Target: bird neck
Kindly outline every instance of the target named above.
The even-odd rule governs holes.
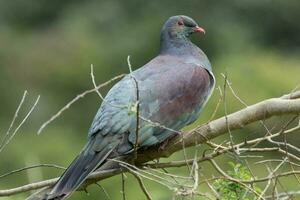
[[[193,51],[195,51],[197,47],[184,35],[178,35],[171,30],[167,31],[168,30],[162,30],[161,34],[160,47],[160,54],[164,54],[175,55],[179,56],[188,54],[189,55],[193,54]]]
[[[164,32],[164,28],[161,33],[160,50],[160,55],[169,55],[183,58],[183,61],[187,63],[192,63],[202,67],[208,70],[208,71],[212,71],[211,65],[207,57],[203,51],[189,40],[186,36],[179,36],[171,32],[165,31]]]

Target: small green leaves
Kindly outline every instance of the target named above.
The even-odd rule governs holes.
[[[218,192],[222,200],[237,200],[241,199],[246,200],[254,200],[255,198],[255,194],[250,190],[246,188],[240,184],[226,179],[219,179],[215,181],[214,181],[213,185],[214,189]],[[229,162],[229,165],[233,168],[227,172],[232,178],[233,178],[244,181],[250,181],[252,178],[249,170],[244,166],[239,163],[236,164],[232,162]],[[250,185],[249,183],[249,187],[251,187],[255,192],[260,193],[261,193],[261,189],[257,186],[254,184]]]

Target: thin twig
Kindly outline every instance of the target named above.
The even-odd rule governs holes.
[[[140,176],[137,175],[137,174],[130,171],[129,171],[137,180],[141,189],[146,197],[147,199],[148,200],[152,200],[152,198],[150,194],[147,190]]]
[[[110,196],[109,195],[103,186],[98,183],[95,183],[104,193],[106,197],[106,199],[110,200]]]
[[[38,131],[38,134],[40,134],[44,129],[47,126],[56,119],[65,111],[68,109],[76,102],[80,99],[84,97],[88,94],[92,93],[99,90],[99,89],[108,85],[114,81],[119,79],[125,76],[125,74],[121,74],[121,75],[116,76],[113,78],[109,80],[104,83],[99,85],[95,88],[90,89],[85,91],[80,94],[79,94],[68,103],[55,114],[48,120],[42,124]]]
[[[286,158],[282,160],[282,162],[278,164],[276,168],[273,170],[269,170],[270,172],[267,178],[269,179],[268,182],[268,183],[265,188],[261,193],[259,197],[257,198],[259,199],[263,199],[263,196],[267,191],[270,186],[272,180],[274,176],[274,175],[278,169],[280,169],[281,166],[286,162],[287,158],[286,156]]]
[[[30,115],[33,111],[37,105],[38,102],[40,98],[40,95],[39,95],[31,108],[24,118],[17,127],[14,131],[6,141],[1,147],[0,150],[0,154],[2,151],[5,147],[5,146],[9,144],[9,143],[13,138],[21,127],[25,122]]]
[[[10,175],[12,175],[16,173],[24,171],[30,169],[38,168],[43,167],[49,167],[58,169],[62,169],[64,170],[67,168],[54,164],[36,164],[38,165],[34,165],[25,167],[19,169],[13,170],[4,174],[0,175],[0,179],[6,177]]]
[[[135,135],[134,152],[134,160],[138,159],[137,158],[137,152],[139,144],[139,124],[140,114],[139,116],[140,111],[139,92],[139,87],[138,82],[134,75],[133,75],[130,61],[130,57],[128,54],[127,61],[128,66],[130,73],[130,77],[134,82],[135,86],[136,98],[135,109],[134,109],[136,113],[136,126]]]
[[[230,142],[231,147],[233,147],[234,143],[233,141],[233,137],[229,126],[228,119],[227,103],[227,97],[226,99],[227,91],[226,93],[227,87],[227,80],[228,82],[227,72],[224,76],[223,94],[223,103],[224,105],[225,119],[227,127],[227,130],[229,134]],[[235,149],[231,148],[234,150],[234,154],[235,152],[236,154]]]
[[[23,94],[22,98],[16,110],[13,118],[10,125],[3,138],[2,139],[0,146],[1,149],[2,147],[3,146],[6,139],[9,135],[12,128],[14,124],[16,119],[17,119],[19,111],[21,108],[23,104],[28,92],[27,91],[26,89]]]
[[[209,121],[212,121],[214,118],[216,114],[223,99],[223,95],[222,90],[220,86],[218,86],[217,89],[219,92],[220,96],[213,112],[211,116]]]
[[[99,97],[100,97],[101,101],[105,102],[107,104],[112,107],[117,108],[123,109],[128,108],[128,105],[121,105],[113,104],[105,99],[102,95],[99,90],[101,88],[97,88],[97,83],[96,85],[95,77],[94,73],[93,64],[91,64],[91,71],[90,73],[92,81],[95,91]]]
[[[223,171],[212,158],[211,160],[209,160],[212,165],[219,173],[227,179],[231,181],[239,184],[249,190],[254,194],[259,197],[260,197],[260,194],[256,191],[243,182],[241,182],[241,181],[230,176]],[[262,199],[264,199],[263,197]]]
[[[275,196],[277,200],[278,199],[283,200],[283,198],[286,199],[286,198],[283,197],[288,197],[287,199],[290,199],[290,195],[292,197],[298,196],[300,195],[300,191],[290,191],[286,193],[286,192],[279,193]],[[265,197],[266,200],[271,199],[269,200],[273,199],[272,200],[274,199],[274,196],[270,195],[266,196]]]
[[[126,200],[125,185],[125,174],[123,173],[121,173],[122,183],[122,191],[121,189],[122,196],[122,200]]]
[[[143,170],[135,166],[125,162],[119,160],[113,159],[109,159],[118,163],[120,163],[121,166],[124,167],[130,171],[133,171],[139,175],[143,177],[156,182],[166,186],[169,188],[173,188],[165,184],[168,183],[173,185],[177,185],[181,186],[181,184],[175,183],[163,177],[147,171],[143,171]],[[142,174],[142,172],[148,175],[148,176]],[[150,178],[150,176],[154,177],[155,178]],[[165,183],[161,182],[162,181],[163,181],[167,182]],[[192,187],[191,185],[190,187]]]

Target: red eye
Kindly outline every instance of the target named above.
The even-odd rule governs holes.
[[[182,21],[178,21],[177,24],[181,26],[183,25],[183,22]]]

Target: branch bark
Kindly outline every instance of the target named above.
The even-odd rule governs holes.
[[[288,99],[289,95],[285,95],[279,98],[274,98],[265,100],[256,104],[249,106],[243,109],[228,115],[226,121],[226,116],[220,118],[203,125],[201,125],[184,134],[184,137],[179,136],[175,137],[166,147],[163,151],[152,150],[148,150],[141,155],[138,159],[139,163],[143,163],[153,159],[163,157],[167,157],[176,152],[182,149],[182,140],[184,140],[185,147],[188,147],[203,143],[224,134],[228,132],[228,129],[233,130],[241,129],[245,126],[254,122],[267,119],[273,116],[278,116],[290,114],[300,115],[300,91],[297,91],[297,96],[293,94],[292,99]]]
[[[268,99],[228,115],[212,121],[206,124],[201,125],[190,131],[186,132],[183,136],[179,135],[175,137],[162,149],[155,147],[139,152],[137,157],[136,164],[140,165],[151,160],[162,157],[167,157],[178,151],[182,150],[182,143],[184,142],[185,147],[188,147],[203,143],[224,134],[228,132],[228,129],[233,130],[241,129],[245,126],[254,122],[267,119],[274,116],[278,116],[290,114],[300,115],[300,91],[297,91],[290,94],[277,98]],[[117,164],[112,170],[112,163],[110,163],[99,171],[92,173],[84,183],[82,188],[106,178],[111,177],[127,170],[125,168],[121,169]],[[29,184],[12,189],[0,190],[0,196],[9,196],[28,191],[52,186],[57,180],[57,178],[47,180]],[[29,198],[32,199],[39,199],[37,198]]]

